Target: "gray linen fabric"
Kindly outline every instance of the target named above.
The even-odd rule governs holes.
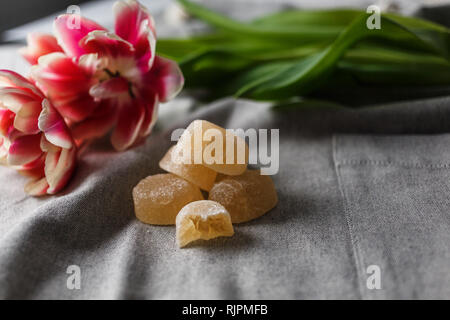
[[[59,196],[36,199],[23,194],[24,179],[8,168],[0,167],[0,298],[59,299],[111,299],[134,298],[157,299],[329,299],[450,298],[450,148],[450,96],[358,109],[339,109],[320,102],[304,102],[302,108],[272,109],[269,105],[240,100],[224,99],[198,109],[190,108],[195,104],[186,96],[162,107],[161,118],[151,137],[141,146],[120,154],[113,152],[106,140],[98,141],[86,151],[70,184]],[[280,171],[273,177],[279,196],[279,205],[266,215],[254,221],[235,226],[236,236],[202,242],[185,249],[176,248],[174,227],[146,226],[135,219],[131,191],[136,182],[148,175],[161,172],[158,162],[170,145],[170,135],[173,129],[187,126],[194,119],[205,119],[229,128],[280,129]],[[69,290],[66,285],[68,265],[78,265],[81,269],[81,290]],[[366,285],[369,265],[379,265],[381,272],[381,290],[369,290]]]

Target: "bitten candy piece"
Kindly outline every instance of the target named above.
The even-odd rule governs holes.
[[[157,174],[146,178],[140,181],[133,189],[133,197],[136,217],[141,221],[148,224],[161,225],[171,225],[175,224],[176,217],[179,211],[187,204],[191,202],[204,199],[198,187],[189,182],[169,173],[170,174]]]
[[[232,236],[234,232],[230,216],[227,210],[220,204],[214,201],[204,200],[187,204],[178,214],[176,218],[176,237],[179,247],[183,247],[191,242],[199,239],[208,240],[222,236]]]
[[[222,177],[215,184],[209,193],[209,200],[217,201],[225,207],[230,214],[233,223],[240,223],[249,221],[258,218],[276,206],[278,199],[274,184],[270,176],[264,175],[260,175],[260,170],[248,170],[240,176],[232,176]]]
[[[183,133],[175,147],[176,153],[190,160],[190,162],[185,161],[184,163],[200,164],[209,168],[217,172],[229,175],[240,175],[246,170],[249,156],[249,149],[244,139],[210,122],[203,120],[194,120]]]
[[[201,165],[191,164],[183,164],[180,156],[173,152],[175,147],[173,145],[168,151],[158,164],[164,170],[174,174],[181,177],[190,182],[194,184],[203,190],[208,191],[211,189],[215,181],[217,173],[213,170]]]

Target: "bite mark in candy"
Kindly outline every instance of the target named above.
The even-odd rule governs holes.
[[[240,176],[221,176],[210,191],[208,199],[215,201],[223,205],[229,211],[233,223],[243,223],[257,218],[263,215],[274,207],[275,207],[278,201],[277,194],[272,179],[266,175],[260,175],[260,170],[248,170]]]
[[[133,197],[136,217],[141,221],[148,224],[161,225],[171,225],[175,224],[176,217],[179,211],[188,203],[204,199],[198,187],[187,181],[174,175],[170,174],[157,174],[146,178],[140,181],[133,189]]]
[[[204,200],[190,203],[184,207],[182,209],[178,214],[176,220],[176,233],[177,243],[179,247],[183,247],[191,242],[199,239],[208,240],[218,237],[224,236],[231,237],[234,233],[230,215],[226,209],[220,204],[214,201]]]

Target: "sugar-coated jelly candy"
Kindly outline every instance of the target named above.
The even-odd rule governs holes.
[[[204,200],[200,201],[192,202],[183,207],[176,217],[176,237],[179,247],[184,247],[189,243],[198,239],[209,240],[217,237],[226,236],[232,236],[234,232],[230,216],[227,210],[220,204],[214,201]]]
[[[278,199],[274,184],[270,176],[264,175],[260,175],[260,170],[248,170],[240,176],[221,176],[210,191],[208,199],[218,202],[224,206],[230,214],[233,223],[240,223],[252,220],[261,216],[277,205]]]
[[[159,225],[171,225],[175,224],[176,217],[179,211],[188,203],[204,199],[202,194],[198,187],[187,181],[179,177],[169,173],[170,174],[158,174],[150,176],[140,181],[133,189],[133,197],[136,217],[144,223]]]
[[[185,163],[201,164],[217,172],[229,175],[240,175],[246,170],[248,161],[249,151],[246,141],[232,132],[205,120],[194,120],[187,128],[181,136],[175,148],[177,154],[181,155]]]
[[[196,164],[183,164],[179,155],[173,152],[175,147],[171,147],[159,163],[159,166],[164,170],[174,174],[183,178],[196,185],[203,190],[208,191],[211,189],[215,181],[217,173],[213,170],[204,166]]]

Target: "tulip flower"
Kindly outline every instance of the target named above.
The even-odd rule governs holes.
[[[116,2],[113,9],[115,16],[115,30],[113,34],[93,21],[73,14],[65,14],[58,17],[54,23],[55,39],[59,47],[53,46],[55,42],[47,37],[45,42],[37,40],[42,38],[30,36],[28,47],[22,51],[30,62],[37,60],[37,64],[32,67],[32,76],[38,86],[53,103],[57,109],[70,125],[74,138],[79,141],[101,136],[113,129],[111,136],[112,145],[119,151],[129,148],[145,137],[149,135],[156,121],[159,102],[166,102],[175,97],[182,88],[184,80],[176,62],[155,55],[156,35],[153,20],[147,9],[134,0]],[[79,18],[79,28],[74,28],[72,21]]]
[[[0,70],[0,163],[14,168],[26,176],[31,177],[24,190],[30,194],[36,196],[56,193],[66,185],[74,170],[76,161],[76,147],[69,130],[63,118],[35,85],[30,81],[12,71]]]

